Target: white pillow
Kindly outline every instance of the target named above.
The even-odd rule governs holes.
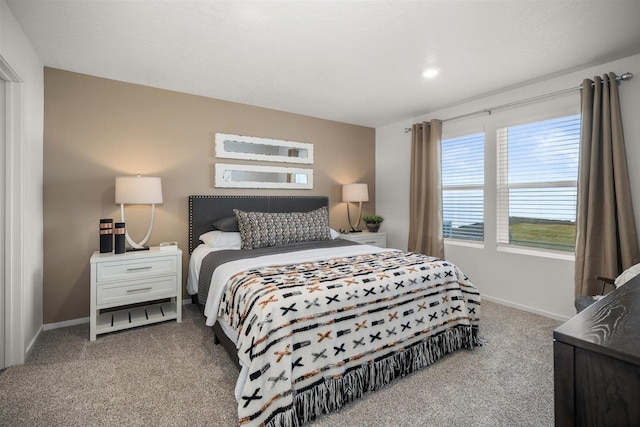
[[[215,231],[210,231],[201,235],[199,238],[203,243],[209,247],[213,248],[228,249],[241,249],[241,241],[240,232],[225,232],[217,230],[213,230]]]
[[[199,238],[205,245],[212,248],[233,249],[241,249],[241,238],[239,232],[226,232],[215,230],[202,234]],[[330,229],[331,238],[334,239],[339,237],[339,233],[333,229]]]
[[[640,273],[640,263],[632,266],[619,275],[615,280],[615,286],[617,287],[621,286],[633,278]]]

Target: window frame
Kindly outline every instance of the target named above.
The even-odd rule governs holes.
[[[483,232],[481,240],[452,237],[444,237],[445,243],[467,246],[478,248],[483,248],[486,238],[486,197],[485,190],[487,178],[486,171],[486,154],[487,136],[484,127],[479,127],[475,126],[470,128],[460,129],[455,132],[450,132],[442,135],[441,142],[441,155],[444,150],[443,144],[447,140],[458,139],[478,134],[482,135],[482,184],[466,185],[453,185],[445,186],[443,183],[441,188],[443,196],[445,191],[476,191],[480,190],[482,195],[482,214]],[[442,205],[443,211],[443,237],[444,235],[444,196]],[[442,178],[444,181],[444,171],[441,158],[441,172]]]
[[[572,116],[579,115],[574,109],[563,109],[539,116],[534,116],[508,123],[497,124],[495,129],[496,159],[496,215],[495,219],[496,227],[496,244],[499,251],[571,260],[574,260],[575,249],[568,251],[557,249],[513,244],[509,242],[509,229],[510,225],[509,216],[509,189],[545,189],[575,187],[577,193],[578,177],[574,180],[551,181],[516,183],[509,184],[508,179],[508,128]]]

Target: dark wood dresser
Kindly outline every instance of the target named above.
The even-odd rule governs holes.
[[[640,426],[640,275],[615,290],[554,330],[555,426]]]

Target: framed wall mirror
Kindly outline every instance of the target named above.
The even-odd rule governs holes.
[[[259,188],[282,189],[313,189],[313,169],[247,165],[215,163],[215,187],[222,188]]]
[[[223,158],[262,161],[309,164],[313,164],[313,144],[264,138],[220,133],[215,133],[215,153],[217,158]]]

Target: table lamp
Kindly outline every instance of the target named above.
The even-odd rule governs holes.
[[[124,176],[116,177],[115,186],[115,203],[120,204],[121,212],[121,221],[125,223],[124,204],[151,204],[151,216],[149,226],[146,235],[141,241],[137,243],[132,240],[128,232],[128,227],[125,233],[126,239],[130,246],[126,251],[147,250],[150,248],[144,246],[150,235],[153,227],[154,218],[155,204],[159,204],[163,203],[161,177],[145,177],[139,175],[135,176]]]
[[[351,184],[346,184],[342,186],[342,200],[347,203],[347,212],[349,224],[351,228],[350,232],[361,232],[357,228],[360,222],[362,206],[362,202],[369,202],[368,189],[368,185],[365,183],[353,183]],[[350,202],[358,202],[359,206],[358,216],[355,225],[352,223],[349,206]]]

